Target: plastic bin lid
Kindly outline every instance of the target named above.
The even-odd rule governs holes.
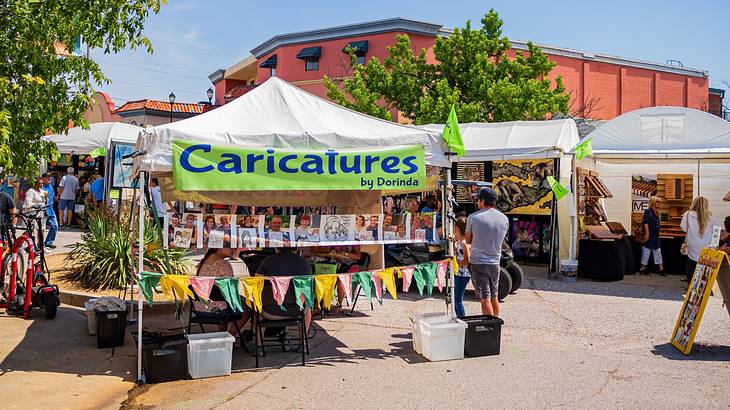
[[[456,321],[440,322],[433,322],[425,321],[421,324],[426,328],[430,329],[449,328],[457,328],[461,327],[466,328],[469,326],[466,323],[458,319]]]
[[[227,332],[211,332],[213,333],[191,334],[185,335],[188,340],[189,344],[203,343],[217,341],[235,342],[235,338]]]

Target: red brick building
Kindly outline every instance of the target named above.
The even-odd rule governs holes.
[[[230,68],[218,70],[209,76],[215,87],[215,104],[223,104],[243,94],[274,75],[318,96],[326,97],[326,88],[322,79],[324,75],[334,78],[347,76],[350,72],[350,57],[343,51],[347,46],[354,47],[362,62],[375,56],[382,60],[387,54],[386,47],[395,43],[397,34],[409,34],[414,51],[427,50],[427,58],[434,62],[433,45],[437,37],[450,35],[451,31],[438,24],[400,18],[394,18],[349,25],[278,35],[262,43],[251,50],[253,54]],[[709,112],[712,98],[715,106],[717,97],[709,92],[707,71],[544,45],[538,45],[557,64],[550,77],[561,76],[571,97],[571,111],[595,119],[607,120],[629,111],[644,107],[663,105],[685,106]],[[527,50],[527,42],[512,40],[512,50]]]

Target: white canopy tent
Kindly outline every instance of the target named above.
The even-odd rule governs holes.
[[[87,154],[98,148],[109,149],[112,141],[132,143],[136,143],[137,139],[142,128],[134,125],[117,122],[104,122],[91,124],[89,129],[84,129],[81,127],[73,127],[66,133],[50,135],[44,137],[45,140],[54,142],[57,146],[60,153],[65,154],[77,154],[75,155]]]
[[[720,218],[730,214],[730,203],[723,201],[723,196],[727,193],[730,179],[730,123],[716,116],[702,111],[681,107],[662,106],[636,110],[622,115],[602,125],[586,137],[592,139],[593,155],[580,161],[577,166],[595,170],[614,196],[604,202],[608,218],[612,221],[618,221],[627,227],[631,226],[631,175],[648,174],[693,174],[693,196],[707,196],[714,214]]]

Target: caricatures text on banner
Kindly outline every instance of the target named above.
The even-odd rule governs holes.
[[[439,241],[436,225],[436,214],[431,212],[422,213],[384,214],[274,215],[257,215],[170,213],[165,215],[164,243],[169,247],[203,250],[210,248],[234,248],[249,250],[261,247],[298,247],[410,243],[431,243]]]
[[[424,147],[419,145],[383,148],[376,150],[371,149],[319,150],[303,150],[215,145],[190,141],[176,140],[172,143],[173,153],[173,174],[176,189],[183,191],[201,190],[206,191],[297,190],[375,190],[399,188],[420,189],[425,187],[426,173],[424,154]]]

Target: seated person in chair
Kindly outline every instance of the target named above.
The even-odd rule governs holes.
[[[267,256],[261,263],[257,271],[257,275],[268,276],[285,276],[308,275],[312,275],[312,267],[310,263],[302,257],[294,253],[292,248],[277,248],[277,253]],[[264,306],[263,316],[267,319],[290,319],[292,314],[298,312],[292,285],[285,296],[284,303],[287,311],[277,309],[270,311]],[[305,324],[305,331],[308,332],[311,321],[312,315],[310,306],[305,306],[304,316]],[[264,298],[271,293],[264,291]]]
[[[229,260],[237,257],[238,252],[234,249],[228,248],[220,248],[216,249],[210,248],[198,264],[197,269],[196,276],[215,277],[234,277],[233,268]],[[230,323],[227,330],[233,337],[237,336],[236,325],[242,329],[250,315],[250,310],[243,302],[244,311],[242,317],[236,324]],[[210,296],[212,302],[219,302],[224,300],[216,286]],[[200,302],[193,302],[196,304],[195,309],[199,311],[209,310],[215,303],[206,305]]]

